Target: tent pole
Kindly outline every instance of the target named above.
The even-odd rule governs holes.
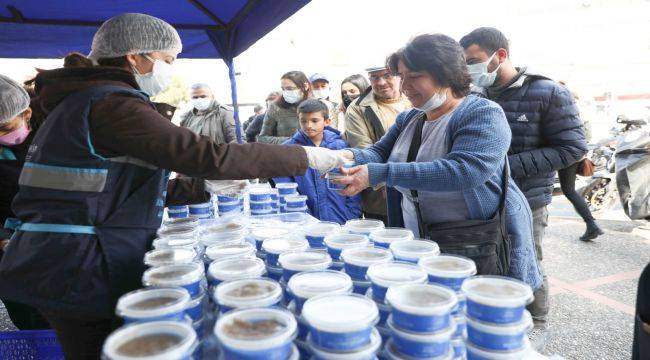
[[[239,107],[237,97],[237,88],[235,74],[234,59],[230,59],[230,60],[226,62],[229,70],[229,76],[231,87],[231,95],[234,112],[235,127],[237,139],[237,143],[243,143],[241,124],[239,117]]]

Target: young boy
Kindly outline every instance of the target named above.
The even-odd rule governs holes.
[[[311,168],[302,176],[276,178],[272,179],[277,183],[284,182],[296,182],[298,186],[298,193],[308,196],[307,203],[310,214],[322,221],[330,221],[344,224],[347,220],[361,218],[360,196],[348,197],[342,196],[335,190],[328,189],[327,179],[323,179],[317,171]],[[300,124],[300,128],[292,138],[284,143],[310,146],[323,147],[334,150],[344,149],[350,146],[340,137],[340,132],[330,127],[330,122],[328,106],[323,102],[317,99],[308,99],[301,103],[297,108]]]

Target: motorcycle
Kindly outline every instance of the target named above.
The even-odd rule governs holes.
[[[593,149],[587,154],[597,168],[589,182],[579,191],[587,203],[593,215],[597,215],[610,209],[620,199],[624,205],[622,198],[619,195],[619,188],[617,172],[617,155],[624,154],[630,151],[630,147],[635,147],[635,143],[631,145],[626,139],[634,134],[647,133],[642,129],[648,122],[642,119],[630,119],[622,115],[617,117],[616,122],[622,126],[612,131],[614,138],[610,138],[600,142],[600,146]]]

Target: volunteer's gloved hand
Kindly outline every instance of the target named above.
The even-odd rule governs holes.
[[[205,191],[215,194],[232,196],[236,196],[245,192],[249,184],[248,180],[205,180]]]
[[[303,146],[307,154],[309,165],[309,167],[313,168],[317,170],[322,174],[324,174],[333,169],[343,165],[346,160],[338,151],[317,147],[311,147]]]

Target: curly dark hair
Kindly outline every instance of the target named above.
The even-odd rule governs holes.
[[[386,63],[388,67],[392,72],[396,73],[399,61],[402,61],[406,67],[413,71],[424,71],[431,75],[438,85],[442,87],[449,87],[455,97],[462,97],[469,94],[471,79],[468,72],[462,47],[453,39],[447,35],[439,34],[424,34],[415,37],[403,48],[390,55],[387,59]]]

